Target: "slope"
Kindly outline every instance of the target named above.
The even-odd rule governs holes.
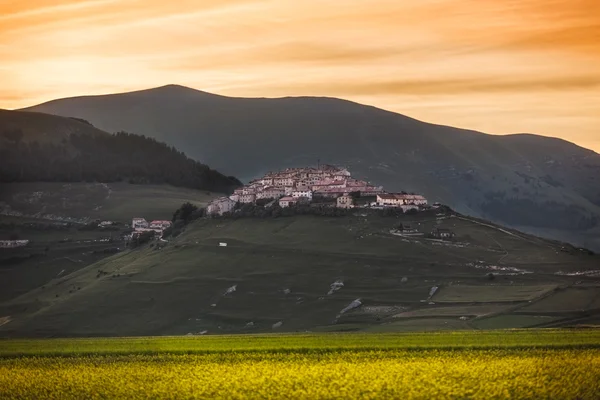
[[[561,251],[562,245],[459,215],[440,215],[430,212],[396,218],[380,216],[376,213],[333,217],[302,216],[268,219],[205,219],[197,221],[173,241],[119,254],[67,276],[57,278],[45,286],[0,305],[0,315],[12,319],[0,328],[0,336],[112,336],[247,332],[325,330],[401,331],[410,330],[477,329],[488,320],[486,327],[542,326],[552,323],[570,324],[598,316],[600,288],[597,273],[598,257],[575,250]],[[448,242],[393,235],[389,230],[400,223],[414,225],[424,233],[437,226],[451,228],[457,235],[456,241]],[[556,295],[564,296],[557,301],[573,305],[558,311],[544,303]],[[524,313],[523,308],[539,302],[541,307]]]
[[[122,132],[112,135],[94,128],[87,123],[72,119],[41,114],[17,111],[2,111],[0,115],[0,155],[3,161],[0,167],[0,182],[21,182],[44,181],[73,182],[115,182],[128,180],[133,183],[165,183],[184,187],[225,192],[232,190],[241,183],[233,177],[227,177],[203,164],[188,158],[185,154],[154,139]]]
[[[12,111],[0,109],[0,147],[5,141],[14,142],[18,142],[23,141],[27,142],[36,141],[41,142],[60,143],[63,139],[67,139],[71,134],[101,135],[106,133],[94,127],[86,121],[70,118],[65,118],[54,115],[41,113]]]
[[[105,96],[90,96],[56,100],[30,108],[32,110],[83,118],[108,131],[126,130],[145,134],[186,150],[189,155],[227,173],[248,180],[268,171],[286,167],[315,164],[319,158],[322,162],[345,165],[357,176],[385,186],[389,190],[420,191],[433,201],[443,202],[464,213],[489,219],[547,236],[561,238],[589,247],[600,248],[597,232],[600,221],[600,155],[562,140],[533,135],[494,136],[472,131],[425,123],[391,112],[334,98],[228,98],[173,85],[160,88]]]

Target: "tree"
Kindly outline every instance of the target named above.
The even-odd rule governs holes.
[[[143,245],[151,241],[154,237],[155,233],[152,231],[149,231],[145,232],[140,233],[142,234],[137,235],[133,238],[132,239],[130,243],[130,247],[135,248]]]
[[[176,210],[173,216],[173,222],[176,222],[178,220],[182,220],[187,224],[191,219],[193,213],[197,210],[198,210],[198,207],[193,204],[189,202],[185,202],[180,208]]]

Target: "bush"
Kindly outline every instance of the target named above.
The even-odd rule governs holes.
[[[148,231],[135,236],[130,242],[130,247],[132,248],[136,248],[150,242],[154,237],[155,233],[150,231]]]
[[[180,208],[176,210],[171,221],[175,222],[178,220],[183,220],[186,224],[191,221],[192,216],[194,212],[198,210],[198,207],[189,202],[185,202]]]

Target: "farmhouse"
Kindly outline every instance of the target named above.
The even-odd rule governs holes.
[[[15,248],[27,246],[28,243],[29,245],[29,240],[0,240],[0,248]]]
[[[149,227],[149,223],[143,218],[133,218],[131,228],[135,230],[144,229],[150,228]]]
[[[419,195],[406,194],[390,193],[381,193],[377,195],[377,205],[385,207],[397,207],[405,205],[427,205],[427,200],[423,196]]]
[[[165,220],[155,220],[150,223],[149,228],[153,230],[158,230],[162,232],[164,230],[170,227],[171,227],[172,223],[171,221]]]
[[[348,209],[350,208],[354,208],[354,198],[348,194],[347,193],[337,198],[337,207],[340,208]]]

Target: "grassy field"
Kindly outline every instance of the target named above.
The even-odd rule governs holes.
[[[53,279],[68,275],[104,258],[109,255],[103,251],[117,248],[123,250],[125,244],[120,239],[122,232],[133,217],[139,216],[148,219],[171,219],[173,212],[185,202],[191,202],[201,207],[215,195],[210,193],[165,185],[133,185],[125,183],[104,184],[94,183],[15,183],[11,184],[0,184],[0,239],[17,238],[31,240],[28,247],[20,249],[0,249],[0,318],[14,313],[15,307],[3,308],[1,303],[44,285]],[[121,222],[117,231],[83,230],[80,223],[96,219]],[[76,222],[67,229],[61,226],[64,221]],[[28,306],[30,310],[40,308],[38,304]],[[65,285],[65,294],[74,289]],[[13,212],[22,213],[17,215],[2,215]],[[24,308],[17,305],[16,310]]]
[[[69,183],[35,182],[33,183],[22,183],[0,184],[0,202],[4,203],[9,206],[11,210],[20,212],[26,215],[48,215],[78,219],[105,219],[128,223],[133,217],[138,216],[148,219],[170,219],[174,211],[185,202],[190,202],[202,207],[217,195],[207,192],[175,187],[167,185],[136,185],[125,183],[112,183],[108,184],[94,183]]]
[[[197,335],[205,331],[211,334],[346,331],[393,332],[441,330],[477,330],[484,321],[499,314],[511,315],[569,289],[587,290],[591,296],[600,293],[600,283],[596,277],[558,274],[597,269],[598,256],[562,253],[558,244],[523,235],[518,235],[458,218],[438,219],[434,212],[388,218],[375,215],[339,217],[300,216],[272,219],[201,219],[188,226],[184,232],[159,250],[156,246],[124,251],[67,275],[54,278],[46,284],[0,305],[0,317],[10,317],[11,321],[0,327],[0,336],[12,337]],[[576,307],[556,318],[544,308],[527,317],[536,327],[559,322],[564,325],[592,324],[599,312],[591,301],[586,308]],[[434,242],[421,238],[408,239],[388,233],[397,223],[406,223],[424,230],[437,226],[451,228],[457,235],[456,242]],[[513,319],[495,319],[487,323],[494,328],[515,327]],[[355,300],[360,300],[360,307],[341,312]],[[440,288],[431,298],[430,293],[434,287]],[[394,318],[403,312],[407,318]],[[497,274],[490,280],[490,270]]]
[[[600,391],[600,330],[538,330],[540,331],[459,332],[420,334],[353,334],[221,336],[51,340],[0,340],[0,398],[18,398],[216,398],[231,399],[254,398],[358,398],[362,399],[385,398],[537,398],[594,399]]]

